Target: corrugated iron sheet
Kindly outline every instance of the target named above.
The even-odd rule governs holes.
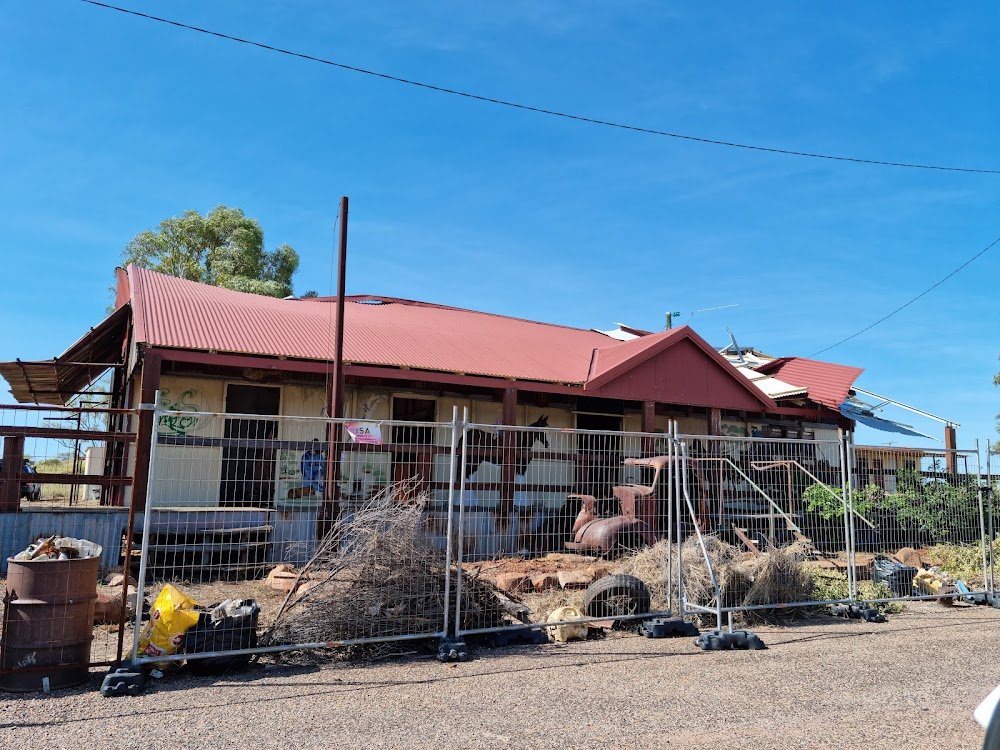
[[[401,300],[376,303],[377,298],[363,297],[346,302],[344,359],[350,362],[561,383],[583,384],[587,376],[594,349],[620,345],[616,341],[592,331]],[[128,272],[136,314],[136,341],[163,347],[275,356],[326,361],[333,357],[336,307],[332,301],[282,300],[217,288],[130,266]]]
[[[758,372],[775,376],[786,383],[807,388],[809,400],[836,410],[847,397],[853,383],[865,370],[859,368],[797,357],[786,357],[773,360],[758,368]]]

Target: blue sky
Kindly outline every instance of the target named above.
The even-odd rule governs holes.
[[[0,12],[0,71],[5,115],[0,123],[0,248],[6,280],[0,302],[0,360],[53,357],[103,316],[113,267],[131,236],[185,210],[237,205],[262,222],[268,248],[287,241],[302,255],[295,289],[330,293],[334,221],[341,194],[351,198],[348,291],[414,298],[584,327],[662,327],[665,310],[675,310],[711,343],[725,344],[729,326],[741,342],[774,354],[808,356],[858,330],[913,297],[1000,236],[1000,176],[877,167],[758,153],[608,129],[457,98],[275,54],[67,0],[10,0]],[[120,2],[127,7],[374,70],[541,107],[721,140],[888,160],[999,169],[1000,78],[994,39],[1000,8],[988,2],[937,6],[908,3],[783,4],[622,2],[406,2],[342,3],[283,1]],[[960,422],[959,444],[994,438],[1000,391],[991,384],[1000,353],[999,246],[899,315],[820,358],[866,368],[859,385]],[[896,411],[890,415],[939,436],[938,424]],[[899,436],[866,432],[861,439],[881,444]],[[691,311],[723,305],[737,306],[690,316]]]

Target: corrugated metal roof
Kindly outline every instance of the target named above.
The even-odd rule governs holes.
[[[788,383],[808,389],[808,396],[810,400],[833,409],[838,409],[839,405],[846,399],[853,383],[865,370],[859,368],[797,357],[785,357],[771,361],[757,368],[758,372],[775,376]]]
[[[350,362],[561,383],[583,384],[586,380],[594,350],[622,344],[597,332],[412,301],[365,296],[348,299],[345,308],[344,360]],[[333,357],[336,306],[330,301],[276,299],[209,286],[130,266],[128,272],[136,315],[136,341],[155,346],[328,361]]]
[[[768,394],[735,374],[733,365],[686,326],[622,342],[598,332],[409,300],[362,295],[346,298],[344,356],[345,362],[586,386],[595,392],[684,340],[690,342],[719,367],[721,380],[709,378],[720,392],[735,384],[739,393],[750,393],[765,409],[772,404]],[[159,347],[328,361],[334,357],[336,298],[285,300],[238,292],[176,278],[131,265],[127,270],[134,317],[136,343]],[[676,367],[667,362],[665,371],[652,373],[653,378],[674,378]],[[691,367],[691,358],[680,357],[687,367]]]
[[[17,402],[26,403],[61,405],[69,403],[78,392],[98,379],[108,368],[99,365],[121,364],[123,357],[123,347],[129,319],[129,308],[121,307],[75,342],[59,357],[53,360],[0,362],[0,374],[10,385],[10,391]]]

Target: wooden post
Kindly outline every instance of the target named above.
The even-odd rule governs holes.
[[[0,512],[18,512],[20,503],[20,476],[23,464],[24,436],[4,436],[3,441],[3,465],[0,471]]]
[[[956,428],[952,424],[947,424],[944,431],[945,435],[946,462],[947,472],[950,476],[957,474],[957,456],[956,452],[957,448]]]
[[[517,445],[517,436],[513,430],[503,430],[501,461],[501,483],[500,514],[504,517],[508,516],[513,510],[513,506],[515,483],[515,453]],[[502,422],[505,426],[516,426],[517,420],[517,406],[518,392],[516,388],[506,388],[503,393]]]
[[[642,403],[641,424],[641,432],[650,435],[655,432],[655,414],[656,402],[652,401],[645,401]],[[651,437],[644,437],[642,443],[642,450],[644,455],[650,456],[654,453],[655,447],[655,439]]]
[[[722,431],[721,408],[709,408],[709,436],[722,436]]]
[[[146,409],[140,409],[135,447],[136,456],[132,482],[131,506],[136,511],[144,510],[147,497],[147,485],[150,467],[150,450],[152,435],[156,428],[153,411]],[[140,406],[154,404],[157,391],[159,390],[162,365],[162,356],[159,352],[146,350],[143,354],[141,377]]]

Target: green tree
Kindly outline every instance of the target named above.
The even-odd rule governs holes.
[[[1000,371],[994,376],[993,381],[995,386],[1000,386]],[[997,424],[997,431],[1000,432],[1000,412],[998,412],[996,416]],[[993,452],[1000,452],[1000,448],[995,447]]]
[[[258,220],[247,217],[241,209],[219,205],[204,216],[194,210],[187,211],[181,216],[163,220],[155,230],[145,230],[130,241],[122,252],[124,261],[177,277],[244,292],[282,298],[292,294],[292,277],[299,266],[299,256],[291,246],[284,244],[265,252],[263,230]]]

